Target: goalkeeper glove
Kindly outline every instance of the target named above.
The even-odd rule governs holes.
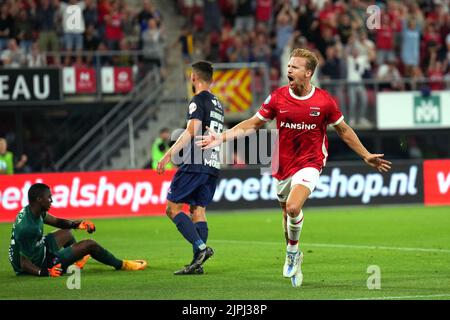
[[[96,229],[94,223],[88,220],[84,220],[80,222],[76,228],[77,229],[81,230],[85,230],[89,233],[93,233]]]
[[[47,276],[54,277],[59,277],[62,275],[62,271],[63,271],[61,267],[61,263],[58,263],[51,268],[45,269],[45,268],[40,270],[39,272],[39,276],[44,277],[49,277]]]

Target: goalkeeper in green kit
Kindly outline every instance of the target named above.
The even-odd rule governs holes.
[[[52,195],[48,185],[38,183],[31,186],[28,192],[29,205],[23,208],[16,218],[12,231],[11,241],[9,249],[9,259],[17,275],[24,274],[47,277],[59,277],[73,263],[81,269],[90,257],[102,263],[113,267],[117,270],[144,270],[148,263],[144,260],[119,260],[108,251],[92,240],[84,240],[76,242],[70,229],[86,230],[89,234],[95,231],[95,225],[89,221],[75,221],[56,218],[48,213],[52,202]],[[43,231],[44,223],[60,229],[44,236]]]

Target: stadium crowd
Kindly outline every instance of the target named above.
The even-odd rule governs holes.
[[[107,55],[112,50],[128,51],[141,50],[140,60],[152,64],[160,65],[164,55],[164,30],[162,26],[162,15],[150,0],[138,1],[139,5],[133,5],[130,1],[120,0],[86,0],[82,1],[74,0],[1,0],[0,5],[0,64],[6,67],[13,67],[26,66],[33,67],[51,64],[64,65],[91,65],[98,61],[103,65],[118,65],[127,66],[133,63],[131,55],[127,54],[116,56]],[[75,19],[73,15],[74,11],[69,7],[76,4],[81,12]],[[95,57],[94,52],[105,53],[99,58]]]
[[[360,84],[365,80],[379,80],[379,90],[401,90],[422,89],[421,80],[429,78],[428,89],[443,90],[450,81],[450,16],[448,0],[388,1],[334,0],[177,0],[177,8],[186,19],[180,39],[183,45],[183,56],[188,61],[199,52],[208,60],[220,62],[262,62],[268,65],[273,90],[285,81],[284,71],[292,47],[307,47],[318,55],[320,62],[315,78],[316,83],[322,82],[335,98],[348,108],[343,114],[355,115],[355,109],[358,104],[360,117],[350,119],[349,124],[370,125],[366,117],[369,98],[374,96],[367,92],[370,87]],[[375,3],[379,9],[379,20],[371,20],[380,23],[369,28],[367,8]],[[342,80],[341,84],[325,85],[328,80]],[[344,81],[351,81],[354,85],[344,86]]]

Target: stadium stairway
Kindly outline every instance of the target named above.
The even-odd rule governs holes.
[[[141,168],[147,167],[151,160],[151,144],[159,134],[159,130],[164,127],[174,130],[185,126],[185,119],[187,104],[187,90],[183,60],[180,51],[176,46],[184,19],[177,14],[173,1],[153,0],[154,4],[162,12],[166,46],[166,53],[161,74],[165,80],[157,83],[151,81],[136,89],[115,108],[115,112],[106,116],[97,124],[56,163],[59,171],[78,171],[115,170]],[[138,11],[143,7],[140,0],[130,1]]]
[[[155,117],[150,120],[144,129],[138,131],[135,135],[134,143],[135,157],[135,168],[143,168],[148,166],[151,160],[151,146],[155,138],[158,137],[160,129],[166,127],[173,131],[179,128],[184,128],[186,123],[185,118],[187,103],[187,89],[184,70],[185,68],[181,54],[181,50],[175,49],[173,44],[177,43],[180,32],[184,19],[177,14],[175,7],[172,1],[157,0],[153,3],[161,11],[163,18],[163,23],[166,40],[165,71],[165,80],[163,86],[163,95],[157,110]],[[125,146],[119,151],[117,155],[111,158],[110,164],[102,169],[107,170],[117,170],[121,169],[132,168],[130,160],[130,146]],[[141,1],[134,1],[138,7]]]

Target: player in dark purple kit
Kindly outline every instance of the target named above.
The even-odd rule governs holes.
[[[213,75],[213,68],[211,64],[203,61],[192,64],[191,82],[193,91],[195,95],[190,103],[187,118],[187,127],[175,143],[166,153],[157,166],[158,173],[163,174],[167,163],[172,160],[179,168],[171,183],[167,198],[166,214],[176,225],[180,233],[193,245],[194,257],[191,263],[175,273],[175,275],[198,274],[204,274],[202,264],[215,253],[213,249],[206,246],[208,235],[208,228],[206,218],[206,206],[212,201],[216,187],[220,168],[219,153],[220,147],[202,151],[194,142],[194,136],[207,132],[207,127],[219,132],[223,132],[224,113],[223,108],[218,99],[210,91]],[[182,211],[184,203],[189,205],[190,217]],[[181,150],[183,153],[181,163],[174,158],[179,156]]]

